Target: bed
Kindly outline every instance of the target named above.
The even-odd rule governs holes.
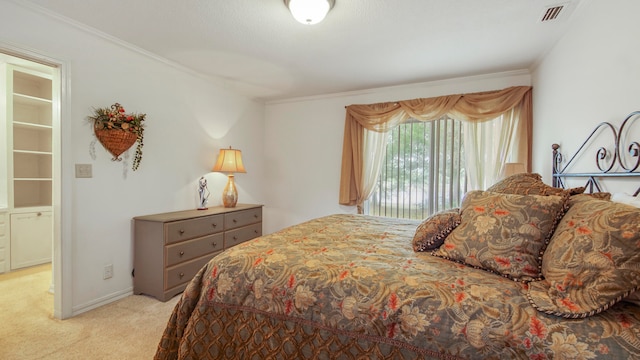
[[[611,177],[637,179],[638,145],[632,141],[629,147],[619,144],[638,114],[634,112],[617,129],[612,125],[614,150],[601,158],[619,164],[594,173],[581,173],[586,185],[563,190],[568,178],[579,177],[565,171],[559,148],[554,147],[553,186],[545,185],[537,174],[518,174],[503,180],[485,191],[468,192],[460,208],[437,213],[424,220],[408,220],[349,214],[336,214],[315,219],[255,239],[222,252],[199,271],[179,299],[159,343],[155,359],[635,359],[640,358],[640,302],[633,301],[640,286],[640,210],[632,205],[638,190],[624,199],[627,204],[608,200],[611,194],[601,191],[601,182]]]

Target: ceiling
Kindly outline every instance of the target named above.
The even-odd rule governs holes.
[[[557,42],[567,29],[580,0],[338,0],[323,22],[308,27],[295,21],[281,0],[24,0],[44,9],[93,28],[214,79],[221,78],[242,94],[267,101],[351,91],[530,68]],[[556,20],[540,22],[547,7],[565,5]]]

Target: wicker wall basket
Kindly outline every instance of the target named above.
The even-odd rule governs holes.
[[[112,161],[121,161],[120,155],[132,146],[137,141],[137,135],[131,132],[118,129],[94,129],[95,134],[99,141],[113,156]]]

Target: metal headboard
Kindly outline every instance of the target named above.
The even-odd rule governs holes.
[[[627,116],[618,129],[612,123],[606,122],[599,123],[589,136],[569,160],[563,164],[564,160],[563,156],[559,151],[560,145],[552,144],[553,154],[552,183],[553,187],[565,188],[565,179],[570,178],[581,178],[586,179],[586,186],[589,192],[597,192],[602,191],[600,181],[604,178],[632,178],[637,177],[640,181],[640,171],[637,171],[640,166],[640,143],[636,141],[627,141],[626,138],[636,119],[640,118],[640,111],[635,111]],[[608,130],[612,133],[613,142],[607,146],[599,147],[596,151],[596,156],[595,160],[597,168],[594,172],[581,172],[571,173],[566,170],[580,157],[593,150],[588,150],[587,146],[595,137]],[[640,186],[633,195],[637,197],[640,192]]]

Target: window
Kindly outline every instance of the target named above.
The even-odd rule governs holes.
[[[366,214],[401,218],[422,219],[438,211],[458,207],[462,198],[467,189],[466,172],[464,166],[464,152],[461,122],[446,116],[438,120],[423,122],[411,119],[395,128],[388,135],[385,157],[374,193],[364,204],[364,210]]]

